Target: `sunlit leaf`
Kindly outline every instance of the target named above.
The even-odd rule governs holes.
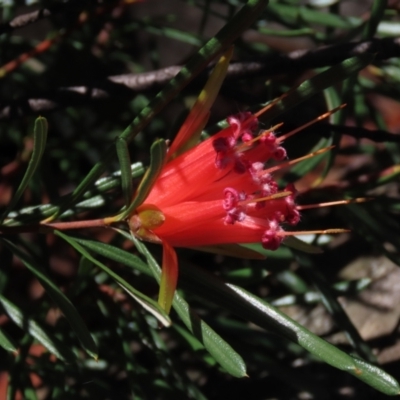
[[[28,332],[46,348],[53,354],[57,356],[60,360],[71,362],[75,361],[75,356],[68,347],[67,347],[54,336],[52,336],[46,332],[44,328],[38,323],[32,319],[8,299],[1,295],[0,296],[0,303],[11,320],[20,328]]]

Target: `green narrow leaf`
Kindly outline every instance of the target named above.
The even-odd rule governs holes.
[[[165,312],[158,304],[158,303],[151,299],[147,296],[135,289],[125,280],[102,263],[97,260],[76,241],[75,238],[68,236],[59,231],[54,231],[55,235],[60,237],[72,246],[76,250],[85,257],[100,268],[116,281],[117,283],[145,308],[148,311],[154,316],[165,326],[171,325],[171,321],[169,317]]]
[[[387,395],[394,396],[400,394],[400,386],[398,382],[390,375],[378,367],[374,365],[368,363],[363,360],[353,357],[354,362],[358,370],[350,373],[356,377],[377,390]]]
[[[262,119],[267,123],[281,114],[316,94],[351,76],[366,66],[373,60],[374,56],[370,54],[364,54],[360,56],[350,58],[332,67],[302,83],[299,86],[288,91],[286,96],[263,114]],[[334,159],[335,153],[328,152],[328,153],[321,154],[301,162],[293,166],[290,171],[280,182],[283,185],[297,180],[313,169],[324,159],[328,158],[328,163],[324,173],[327,173]],[[339,139],[339,134],[331,138],[322,138],[309,152],[313,152],[337,142]],[[327,98],[329,104],[329,100],[334,100],[332,90]],[[334,114],[330,117],[334,119],[339,118],[339,114]]]
[[[305,328],[263,300],[239,287],[229,284],[225,284],[221,281],[193,266],[190,272],[196,281],[196,285],[191,288],[196,294],[216,303],[220,306],[223,306],[235,314],[240,316],[264,328],[284,336],[289,339],[297,343],[311,353],[317,356],[329,364],[343,370],[355,370],[355,366],[351,357],[346,354],[327,342],[310,332]]]
[[[304,176],[313,169],[320,163],[329,156],[330,151],[325,153],[321,154],[315,156],[298,163],[293,166],[290,170],[283,178],[279,180],[279,184],[283,186],[290,182],[294,182]],[[314,152],[326,147],[330,146],[332,142],[331,138],[321,138],[318,142],[310,151],[310,153]]]
[[[305,280],[294,271],[287,269],[282,270],[276,273],[276,280],[289,289],[289,292],[299,295],[300,294],[305,294],[309,290],[309,286]]]
[[[327,161],[323,171],[318,178],[316,183],[320,184],[326,177],[334,163],[339,147],[340,141],[343,136],[339,133],[332,133],[329,141],[326,145],[331,145],[336,146],[327,153]],[[324,90],[324,95],[328,108],[329,109],[333,109],[341,105],[342,101],[336,88],[331,87]],[[329,118],[330,124],[339,124],[344,122],[345,116],[343,110],[339,110],[339,111],[333,114]]]
[[[0,329],[0,346],[7,351],[14,352],[16,352],[17,351],[17,347],[14,341],[10,338],[8,334]]]
[[[324,305],[334,319],[338,327],[343,330],[346,336],[358,355],[366,359],[370,362],[376,362],[376,358],[373,354],[371,349],[365,341],[361,337],[359,333],[344,310],[337,298],[336,294],[318,271],[318,265],[315,265],[312,258],[305,254],[297,253],[297,259],[321,295],[321,299]]]
[[[365,41],[373,38],[377,30],[379,24],[384,16],[385,10],[388,4],[388,0],[374,0],[371,8],[370,17],[365,27],[362,37]]]
[[[251,266],[237,269],[230,271],[224,272],[223,277],[227,280],[232,283],[238,283],[244,286],[247,286],[251,284],[257,284],[263,280],[268,274],[268,273],[265,269],[261,268],[257,265],[255,266]]]
[[[270,121],[285,112],[314,95],[333,85],[342,81],[356,73],[371,63],[374,58],[373,54],[365,54],[347,59],[340,63],[309,79],[300,84],[299,86],[288,91],[286,96],[263,114],[262,121]]]
[[[153,276],[151,271],[147,264],[143,262],[140,258],[126,251],[108,244],[74,237],[74,240],[85,247],[94,252],[102,256],[122,264],[133,268],[149,276]]]
[[[311,28],[302,28],[290,30],[283,30],[271,29],[260,27],[259,26],[258,31],[261,33],[265,35],[275,36],[282,37],[288,37],[309,36],[315,36],[317,35],[317,31]]]
[[[251,249],[263,255],[268,259],[279,259],[288,260],[293,258],[292,252],[289,248],[282,246],[278,248],[279,249],[273,251],[264,249],[261,244],[262,243],[253,243],[249,244],[240,244],[240,246]]]
[[[83,197],[86,199],[74,205],[75,210],[83,206],[95,206],[95,205],[99,206],[99,201],[104,201],[105,193],[116,188],[121,187],[121,171],[114,171],[110,176],[104,177],[96,181],[93,189],[84,193]],[[17,211],[13,211],[10,215],[12,215],[12,219],[6,221],[4,225],[11,226],[21,223],[22,220],[25,223],[36,223],[55,214],[59,211],[61,206],[57,204],[43,204],[45,205],[30,206]],[[145,169],[140,162],[131,164],[131,179],[138,178],[144,174]],[[60,216],[60,218],[68,216],[74,213],[74,210],[70,209],[71,210],[65,210]],[[64,204],[65,201],[69,199],[69,194],[60,198],[59,204]]]
[[[387,169],[381,173],[373,183],[369,183],[368,187],[369,186],[373,186],[375,187],[386,184],[399,179],[400,173],[400,164],[397,164]]]
[[[43,271],[41,267],[25,253],[21,250],[13,243],[7,240],[2,240],[5,244],[23,263],[39,280],[44,287],[46,291],[62,312],[77,336],[86,352],[95,359],[98,359],[97,351],[97,347],[83,320],[72,303],[49,278]]]
[[[31,379],[30,379],[28,374],[24,374],[23,383],[23,399],[26,400],[38,400],[38,398],[35,390],[32,385]]]
[[[308,291],[300,294],[292,295],[287,295],[272,301],[271,304],[276,307],[282,307],[294,305],[299,304],[313,304],[321,302],[321,293],[314,291]],[[363,278],[358,280],[337,282],[333,285],[333,289],[338,297],[340,295],[349,296],[353,296],[357,293],[363,290],[370,285],[372,281],[368,278]]]
[[[360,367],[360,362],[319,337],[313,334],[301,325],[263,300],[239,287],[230,284],[226,284],[192,265],[189,272],[183,271],[190,274],[195,283],[190,289],[194,293],[205,298],[210,301],[229,310],[233,313],[268,330],[284,336],[293,341],[331,366],[348,372],[386,394],[389,391],[398,393],[398,384],[392,377],[382,371],[376,381],[371,381],[372,371],[378,371],[374,365],[361,361],[363,370]],[[371,374],[365,378],[361,378],[363,371],[365,375]]]
[[[159,175],[164,165],[166,160],[167,145],[164,139],[159,139],[152,144],[150,151],[151,158],[150,165],[144,176],[141,181],[137,190],[133,201],[130,200],[130,204],[128,208],[119,215],[118,220],[122,220],[131,214],[133,210],[140,206],[145,200]]]
[[[391,260],[396,264],[400,265],[400,239],[397,230],[389,226],[385,221],[385,214],[379,215],[374,212],[373,208],[365,205],[362,207],[358,207],[350,204],[343,208],[339,211],[351,222],[353,229],[360,234],[374,246],[378,248]],[[385,241],[391,243],[396,251],[389,251],[385,245]]]
[[[167,318],[154,307],[154,304],[149,302],[150,298],[141,294],[140,296],[136,295],[136,292],[135,292],[124,286],[121,283],[117,282],[119,286],[131,296],[137,302],[146,310],[153,315],[159,320],[159,322],[163,324],[163,326],[167,327],[171,326],[171,319]],[[145,300],[142,298],[145,297]]]
[[[202,45],[202,40],[195,35],[191,33],[186,31],[182,31],[175,29],[167,27],[160,27],[152,26],[147,24],[139,23],[132,23],[131,26],[132,28],[139,29],[147,31],[153,35],[160,35],[160,36],[172,39],[198,47]]]
[[[195,337],[207,350],[222,367],[230,374],[236,377],[242,377],[246,376],[246,367],[242,357],[209,326],[196,315],[189,307],[188,303],[180,296],[178,292],[175,292],[173,303],[173,307],[183,322],[189,330]],[[133,237],[129,238],[134,242],[139,252],[144,255],[157,281],[160,282],[161,276],[161,269],[148,250],[145,245]]]
[[[121,184],[125,202],[125,208],[128,208],[132,200],[133,192],[133,188],[131,174],[131,164],[129,152],[126,139],[118,138],[116,140],[116,146],[119,163],[121,174]]]
[[[16,204],[22,195],[39,165],[46,145],[47,137],[48,126],[47,121],[44,117],[38,117],[35,122],[34,126],[33,141],[33,149],[31,157],[26,171],[23,178],[14,195],[12,199],[6,209],[1,219],[1,223],[4,219],[13,208]]]
[[[203,344],[192,334],[187,330],[179,325],[179,324],[175,323],[174,325],[173,323],[173,328],[185,339],[190,346],[192,350],[192,351],[196,351],[203,350],[204,348]]]
[[[103,193],[115,188],[119,187],[121,184],[121,171],[117,170],[110,174],[109,176],[103,177],[97,180],[94,185],[95,189],[91,191],[86,192],[84,195],[85,198],[95,195],[99,193]],[[142,176],[145,172],[145,168],[141,162],[136,162],[130,165],[130,179],[138,178]]]
[[[343,29],[351,29],[362,23],[362,18],[345,17],[312,9],[308,7],[296,5],[292,5],[280,4],[280,2],[271,2],[267,9],[267,13],[271,14],[280,20],[283,20],[287,25],[297,24],[301,21],[311,24],[315,24],[328,27]]]
[[[32,319],[24,314],[18,307],[0,294],[0,302],[7,314],[14,323],[23,330],[28,332],[53,354],[63,361],[74,362],[76,357],[69,348],[63,345],[59,340],[54,337],[50,337],[40,325]]]
[[[303,241],[294,236],[287,236],[284,241],[284,245],[285,245],[291,248],[302,251],[306,253],[315,254],[319,254],[324,253],[322,249],[316,246],[314,246]]]
[[[246,366],[241,356],[220,336],[207,324],[192,311],[186,301],[178,294],[174,298],[173,307],[185,325],[192,333],[204,346],[208,352],[212,355],[216,362],[220,364],[230,375],[237,377],[246,377]]]
[[[75,278],[71,284],[68,289],[68,294],[69,298],[73,299],[84,291],[88,286],[89,281],[92,277],[90,272],[93,271],[93,265],[86,257],[81,257],[79,261],[79,265],[77,273]]]

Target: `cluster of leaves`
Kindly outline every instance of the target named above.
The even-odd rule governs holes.
[[[400,245],[398,233],[400,153],[398,112],[400,69],[396,36],[400,26],[395,3],[377,0],[348,10],[338,1],[274,1],[248,0],[142,2],[126,1],[71,0],[64,2],[37,1],[29,10],[17,2],[3,5],[0,29],[0,144],[0,205],[2,212],[0,231],[0,390],[6,390],[8,399],[116,398],[121,399],[250,397],[255,398],[338,398],[400,393],[398,382],[377,365],[375,349],[388,346],[388,342],[368,343],[362,339],[337,297],[355,295],[371,281],[363,279],[340,282],[339,273],[355,258],[384,256],[400,267]],[[86,220],[113,216],[131,201],[132,182],[139,182],[147,165],[157,165],[149,150],[154,139],[173,135],[187,103],[200,91],[209,63],[234,42],[237,62],[231,68],[212,117],[216,125],[203,134],[211,134],[224,124],[223,117],[239,109],[260,109],[260,104],[291,90],[261,120],[266,128],[283,120],[282,134],[345,102],[348,106],[330,117],[329,123],[320,123],[289,139],[286,146],[291,159],[335,144],[333,150],[290,167],[280,183],[294,182],[301,189],[301,204],[373,196],[375,201],[318,212],[304,211],[301,230],[337,227],[351,228],[353,233],[337,243],[327,236],[323,254],[301,252],[287,247],[267,253],[266,261],[240,260],[185,250],[179,251],[181,271],[179,289],[169,318],[152,299],[157,292],[159,249],[132,239],[123,223],[119,230],[87,229],[75,232],[41,231],[38,222]],[[308,311],[322,302],[336,325],[330,332],[343,331],[349,340],[335,347],[276,308],[293,304]],[[172,59],[175,46],[189,57]],[[397,361],[383,369],[396,372]],[[175,64],[184,65],[180,73],[171,79],[177,71]],[[397,331],[388,339],[396,341]]]

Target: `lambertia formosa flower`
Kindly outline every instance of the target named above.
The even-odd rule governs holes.
[[[225,54],[220,60],[200,96],[168,151],[167,161],[144,203],[138,207],[129,219],[130,228],[135,237],[163,245],[163,259],[159,301],[160,305],[169,313],[176,287],[178,272],[177,258],[174,247],[188,247],[192,248],[251,243],[261,243],[265,249],[276,250],[286,236],[295,232],[285,232],[283,226],[295,226],[301,217],[295,201],[296,191],[292,184],[280,190],[272,172],[288,164],[285,150],[282,146],[282,139],[276,137],[272,129],[260,132],[257,116],[247,111],[227,118],[228,126],[212,137],[193,146],[193,138],[197,139],[208,118],[209,110],[215,98],[227,69],[231,54]],[[267,167],[271,160],[277,164]]]

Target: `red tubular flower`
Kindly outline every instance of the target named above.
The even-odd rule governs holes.
[[[250,243],[261,242],[265,248],[274,250],[278,247],[284,236],[281,223],[297,224],[300,216],[294,205],[295,190],[293,186],[287,188],[283,191],[278,191],[278,185],[264,165],[271,158],[280,160],[286,156],[284,149],[280,146],[272,132],[265,132],[255,141],[243,142],[243,136],[252,134],[257,128],[257,120],[251,113],[244,113],[229,119],[230,126],[211,138],[205,141],[166,164],[144,204],[137,209],[137,213],[131,220],[136,221],[133,225],[138,227],[137,220],[141,220],[140,227],[146,226],[145,215],[157,209],[162,213],[163,221],[147,228],[157,237],[175,247],[192,247],[234,243]]]
[[[163,268],[170,272],[163,272],[164,280],[169,288],[164,290],[162,305],[168,312],[172,299],[165,301],[172,285],[175,290],[177,270],[175,266],[171,266],[171,247],[193,247],[243,243],[261,243],[267,249],[275,250],[279,247],[285,235],[281,225],[286,223],[294,226],[299,220],[299,213],[296,208],[294,199],[296,194],[293,184],[280,191],[269,169],[264,166],[269,160],[280,161],[286,157],[286,153],[277,140],[273,132],[267,131],[256,137],[258,127],[257,118],[250,113],[243,113],[228,118],[229,126],[217,134],[175,158],[167,162],[145,201],[130,219],[130,228],[137,237],[150,241],[164,244],[164,259]]]
[[[146,199],[129,218],[130,229],[136,237],[163,245],[163,260],[159,299],[159,304],[169,313],[177,282],[178,271],[175,247],[223,247],[246,243],[261,243],[265,249],[276,250],[286,235],[291,235],[295,232],[284,232],[282,225],[297,225],[300,218],[295,202],[296,190],[292,184],[280,191],[272,173],[276,170],[297,160],[278,163],[286,158],[286,152],[281,144],[283,138],[277,139],[272,129],[259,133],[257,116],[247,112],[227,118],[228,127],[196,146],[195,143],[208,118],[209,111],[227,70],[230,54],[225,54],[219,62],[169,150],[166,163]],[[270,167],[266,166],[271,161],[278,164]]]

